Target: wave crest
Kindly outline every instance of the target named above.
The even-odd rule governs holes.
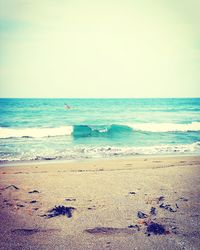
[[[129,133],[133,131],[132,128],[129,127],[125,125],[114,125],[114,124],[110,126],[102,126],[99,128],[94,126],[82,125],[78,125],[74,126],[73,135],[75,137],[86,137],[93,136],[91,137],[105,136],[109,136],[120,135]]]
[[[13,128],[0,128],[0,138],[10,138],[21,137],[25,137],[30,138],[28,137],[40,138],[45,137],[56,136],[71,135],[73,130],[73,127],[71,126],[65,126],[67,127],[49,128],[19,128],[21,129]]]
[[[191,122],[193,123],[184,124],[166,123],[147,123],[129,124],[127,125],[134,129],[133,130],[139,131],[152,132],[185,132],[200,131],[200,122]]]

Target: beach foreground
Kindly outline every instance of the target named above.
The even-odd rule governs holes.
[[[13,166],[0,166],[0,219],[1,223],[0,232],[0,249],[131,249],[198,249],[200,244],[200,233],[199,229],[200,215],[200,170],[200,157],[184,156],[172,157],[145,157],[104,160],[94,160],[77,162],[41,164]],[[57,211],[47,212],[59,205],[67,207],[65,215],[55,216]]]

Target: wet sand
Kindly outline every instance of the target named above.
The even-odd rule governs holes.
[[[93,249],[97,250],[108,249],[199,249],[200,241],[200,157],[180,156],[176,157],[145,157],[104,160],[91,160],[79,162],[36,164],[32,165],[0,166],[0,249]],[[71,209],[71,217],[64,215],[50,217],[50,210],[60,205]],[[155,224],[161,226],[162,230],[151,230]]]

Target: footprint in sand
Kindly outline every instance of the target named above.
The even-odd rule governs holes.
[[[131,228],[121,228],[105,227],[94,227],[96,228],[86,229],[85,232],[92,234],[99,235],[103,235],[120,234],[133,234],[137,231]]]
[[[27,236],[32,235],[36,233],[48,233],[62,231],[58,229],[47,229],[35,228],[29,229],[31,228],[22,228],[20,229],[15,229],[11,231],[11,232],[21,236]]]

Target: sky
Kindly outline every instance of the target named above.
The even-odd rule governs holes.
[[[111,97],[118,98],[163,97],[200,97],[200,91],[200,0],[104,0],[98,1],[90,0],[0,0],[0,97],[29,97],[100,98],[107,98]]]

